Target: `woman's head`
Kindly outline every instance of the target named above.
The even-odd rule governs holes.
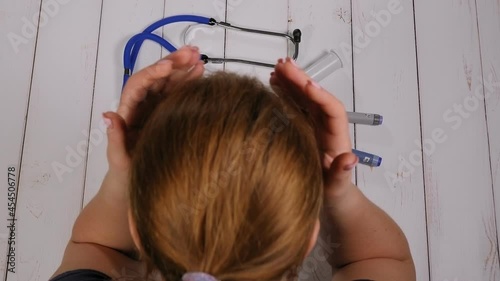
[[[322,170],[313,129],[309,121],[289,99],[273,92],[254,79],[224,72],[171,87],[164,99],[149,118],[134,149],[131,174],[131,215],[144,257],[150,267],[156,268],[170,281],[177,281],[186,272],[196,271],[209,273],[222,280],[278,280],[299,266],[309,251],[311,238],[315,235],[322,199]]]

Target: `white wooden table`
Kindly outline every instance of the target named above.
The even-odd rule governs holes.
[[[338,0],[176,0],[0,0],[0,152],[0,275],[7,280],[47,280],[59,264],[74,221],[81,209],[97,191],[107,167],[105,156],[106,141],[100,113],[114,108],[120,94],[123,46],[129,38],[157,19],[175,14],[195,14],[225,19],[238,25],[286,32],[299,27],[304,32],[299,64],[305,67],[329,49],[337,50],[344,62],[344,68],[322,81],[322,85],[341,98],[349,110],[382,114],[386,120],[381,127],[356,126],[352,131],[357,149],[381,155],[384,159],[382,167],[374,169],[359,166],[356,173],[357,183],[370,198],[390,214],[402,227],[409,240],[420,281],[479,281],[500,280],[497,237],[500,199],[500,2],[493,0],[364,0],[360,1]],[[223,55],[271,61],[286,56],[287,45],[283,41],[237,33],[214,30],[197,32],[190,42],[197,45],[209,55]],[[10,273],[7,256],[9,236],[8,167],[14,167],[18,186],[15,228],[14,273]],[[324,262],[313,258],[306,261],[301,276],[305,279],[328,280],[329,271]],[[141,51],[139,67],[149,64],[166,54],[159,46],[147,43]],[[224,69],[255,75],[266,81],[271,70],[228,63]],[[186,24],[163,29],[163,34],[180,47]],[[328,236],[323,238],[319,246],[330,252]]]

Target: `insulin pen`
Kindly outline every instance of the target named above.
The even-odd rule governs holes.
[[[368,125],[375,125],[373,126],[381,125],[383,122],[383,116],[382,116],[378,114],[372,114],[353,112],[347,112],[349,123],[361,124]]]
[[[352,151],[359,159],[359,163],[365,165],[372,167],[378,167],[380,166],[382,162],[382,158],[376,155],[371,154],[353,149]]]

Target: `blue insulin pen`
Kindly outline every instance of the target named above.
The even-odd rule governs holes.
[[[359,159],[359,163],[365,165],[372,167],[378,167],[380,166],[382,162],[382,158],[376,155],[360,151],[353,149],[352,151]]]

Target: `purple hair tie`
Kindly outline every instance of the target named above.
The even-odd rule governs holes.
[[[217,279],[210,274],[199,272],[193,272],[191,273],[187,273],[183,275],[182,280],[183,281],[220,281]]]

